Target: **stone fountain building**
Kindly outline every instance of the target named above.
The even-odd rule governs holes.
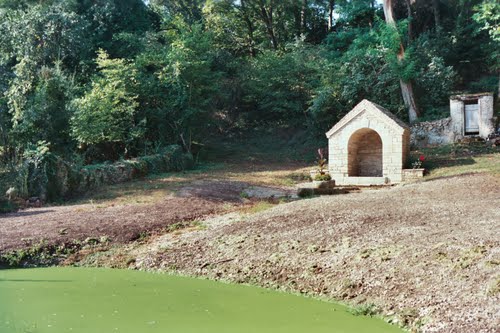
[[[409,154],[410,142],[410,131],[408,126],[386,109],[365,99],[361,102],[334,126],[331,130],[326,133],[329,143],[329,173],[337,185],[379,185],[401,183],[404,179],[404,168]]]

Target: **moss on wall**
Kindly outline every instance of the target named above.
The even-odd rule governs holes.
[[[177,145],[171,145],[159,154],[146,156],[130,160],[125,160],[110,164],[102,164],[86,166],[80,169],[77,175],[73,175],[73,179],[71,183],[76,183],[77,186],[68,186],[68,191],[80,193],[108,184],[115,184],[125,182],[151,174],[174,171],[180,171],[191,168],[194,166],[192,154],[184,153],[181,147]]]

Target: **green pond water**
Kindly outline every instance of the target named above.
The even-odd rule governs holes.
[[[143,333],[151,332],[174,333],[246,333],[276,333],[280,332],[293,333],[356,333],[401,332],[401,330],[376,318],[353,316],[344,306],[254,287],[227,284],[204,280],[133,271],[77,268],[46,268],[48,269],[0,270],[0,333],[34,333],[57,332],[107,333],[118,332]]]

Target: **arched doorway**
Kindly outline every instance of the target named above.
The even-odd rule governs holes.
[[[383,177],[383,151],[382,140],[380,136],[376,131],[367,128],[363,128],[353,133],[348,142],[348,173],[349,177]]]

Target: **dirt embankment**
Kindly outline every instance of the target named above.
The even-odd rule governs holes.
[[[102,207],[90,204],[72,206],[40,208],[27,210],[5,215],[0,217],[0,254],[8,251],[28,248],[43,241],[46,246],[61,244],[66,242],[81,241],[89,237],[99,238],[104,236],[114,243],[126,243],[136,239],[142,235],[164,229],[173,224],[199,219],[221,211],[220,206],[217,202],[195,198],[177,198],[171,197],[153,205],[119,206]]]
[[[206,220],[206,229],[165,235],[131,252],[137,268],[174,270],[183,274],[195,275],[322,295],[355,303],[373,303],[386,315],[395,314],[398,321],[427,332],[498,332],[500,319],[500,181],[486,174],[477,174],[438,180],[361,193],[316,198],[280,205],[270,210],[246,217],[237,214]]]
[[[109,245],[124,244],[155,233],[165,233],[174,225],[178,225],[175,229],[209,216],[240,209],[250,206],[257,201],[292,195],[291,190],[282,187],[256,186],[246,182],[211,179],[209,180],[194,180],[181,186],[168,190],[162,198],[153,203],[143,204],[116,204],[108,202],[38,208],[23,210],[16,213],[0,215],[0,255],[16,250],[25,250],[39,246],[43,242],[43,247],[59,246],[66,243],[81,242],[88,238],[99,239],[104,238]]]

